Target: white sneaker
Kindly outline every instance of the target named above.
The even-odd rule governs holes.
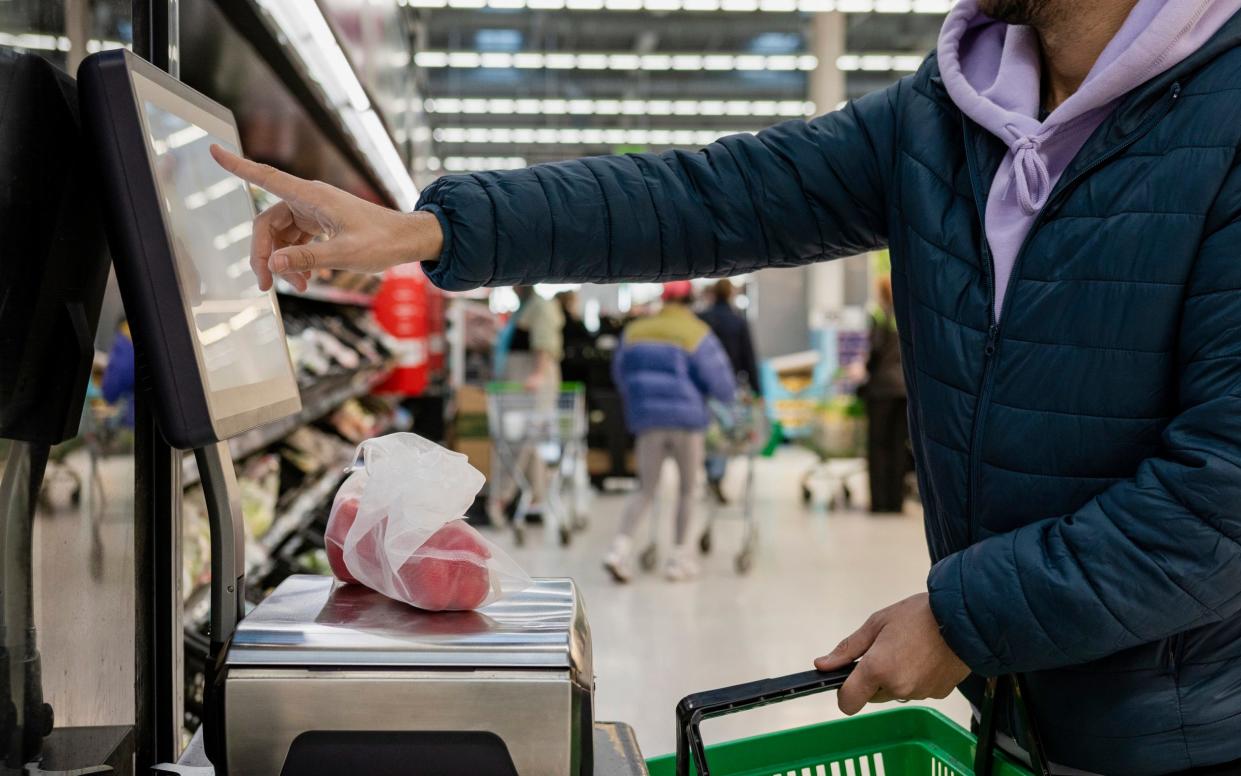
[[[699,566],[692,553],[688,549],[679,547],[672,552],[665,565],[664,572],[665,578],[673,582],[687,581],[696,577],[699,572]]]
[[[632,578],[634,573],[633,562],[633,540],[625,535],[618,535],[614,540],[610,549],[604,560],[604,567],[612,576],[617,583],[628,583]]]

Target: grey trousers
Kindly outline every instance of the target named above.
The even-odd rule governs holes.
[[[664,461],[670,456],[675,461],[679,476],[675,530],[675,542],[677,546],[683,545],[693,521],[694,511],[699,494],[705,447],[705,432],[681,429],[652,429],[637,435],[635,452],[639,489],[628,501],[622,518],[621,533],[632,538],[649,511],[657,495]]]

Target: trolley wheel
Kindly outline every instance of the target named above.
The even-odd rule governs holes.
[[[656,545],[652,543],[641,554],[639,558],[640,564],[643,569],[648,572],[652,571],[656,568],[658,559]]]
[[[801,491],[802,503],[805,505],[809,505],[813,499],[813,493],[809,487],[803,484],[801,487]]]
[[[570,545],[572,537],[571,529],[567,526],[561,526],[558,531],[560,545],[566,547]]]
[[[737,556],[735,560],[735,567],[738,574],[745,575],[751,571],[753,564],[753,557],[751,551],[747,550]]]
[[[516,546],[521,547],[525,545],[525,533],[523,528],[519,527],[514,527],[513,531],[514,535],[514,539]]]
[[[710,553],[712,546],[712,539],[711,532],[709,529],[704,532],[700,538],[699,545],[702,554],[706,555]]]

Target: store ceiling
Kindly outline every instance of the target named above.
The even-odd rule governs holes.
[[[932,13],[847,13],[845,51],[844,61],[815,63],[810,14],[795,12],[669,12],[406,7],[410,29],[415,30],[415,64],[434,141],[432,159],[415,160],[416,168],[429,163],[429,172],[509,166],[627,150],[698,147],[721,133],[756,130],[780,120],[832,108],[808,103],[810,69],[844,65],[849,98],[886,86],[912,68],[933,48],[943,15]],[[463,0],[444,0],[447,7],[468,4]]]

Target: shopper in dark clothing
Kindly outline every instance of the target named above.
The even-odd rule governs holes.
[[[711,304],[699,313],[699,317],[708,325],[722,344],[737,375],[739,384],[748,384],[754,396],[761,396],[757,360],[749,324],[744,315],[734,306],[735,288],[732,282],[726,278],[718,281],[713,287]]]
[[[872,314],[866,370],[867,376],[859,391],[866,405],[867,423],[867,457],[872,513],[900,513],[903,509],[908,450],[908,428],[906,414],[906,390],[901,364],[899,340],[895,321],[890,277],[885,275],[876,282],[877,306]]]
[[[424,190],[416,214],[395,213],[319,183],[302,181],[215,150],[224,165],[285,198],[256,223],[252,261],[262,283],[311,267],[368,268],[425,259],[433,282],[452,289],[546,279],[569,281],[666,280],[808,264],[889,246],[914,449],[932,565],[926,589],[876,613],[815,666],[828,671],[862,658],[836,699],[848,714],[877,701],[945,696],[957,685],[977,704],[981,677],[1023,673],[1049,757],[1079,771],[1151,776],[1241,759],[1241,314],[1241,0],[957,0],[946,20],[938,49],[913,75],[821,117],[722,139],[699,151],[600,157],[495,173],[445,176]]]
[[[699,317],[706,323],[722,344],[737,378],[737,385],[749,385],[754,398],[762,398],[756,357],[749,323],[733,304],[735,288],[730,280],[726,278],[718,281],[713,287],[711,305],[699,313]],[[728,462],[728,456],[712,454],[706,457],[707,484],[712,494],[721,505],[729,502],[722,488]]]

